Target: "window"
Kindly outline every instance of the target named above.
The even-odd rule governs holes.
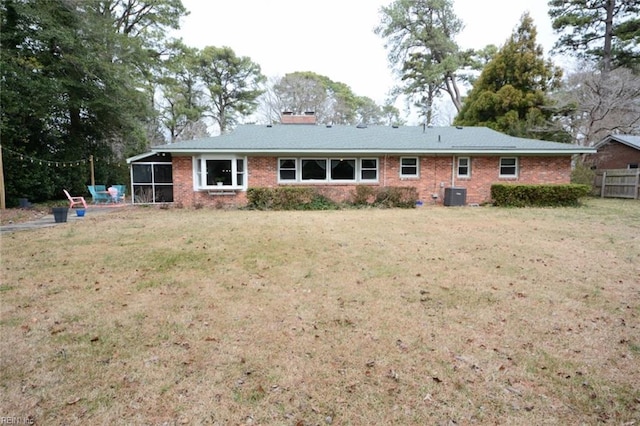
[[[331,159],[331,180],[355,180],[356,176],[356,159]]]
[[[377,182],[378,178],[378,158],[366,158],[362,159],[352,158],[278,158],[278,178],[279,182],[284,183],[309,181],[330,182],[355,182],[362,181]]]
[[[131,172],[133,191],[133,202],[137,204],[148,203],[152,203],[173,202],[172,163],[133,163]]]
[[[301,162],[302,180],[327,180],[327,175],[326,171],[327,167],[327,159],[302,159]]]
[[[418,177],[418,158],[414,157],[410,158],[401,158],[400,173],[400,177]]]
[[[236,159],[236,185],[239,186],[244,186],[244,159]]]
[[[194,171],[194,180],[196,189],[211,189],[219,187],[234,189],[245,187],[245,159],[241,158],[210,158],[202,157],[200,158],[195,158]]]
[[[637,169],[639,168],[639,164],[637,163],[629,163],[627,166],[628,169]]]
[[[518,173],[518,163],[517,158],[513,157],[505,157],[500,158],[500,162],[499,177],[517,177]]]
[[[206,160],[206,186],[213,186],[222,183],[222,185],[232,185],[232,172],[231,168],[232,162],[231,160]]]
[[[378,176],[377,178],[378,160],[374,158],[372,159],[360,159],[360,181],[377,181]]]
[[[295,181],[297,174],[296,159],[279,159],[279,180],[284,181]]]
[[[468,157],[459,157],[457,163],[457,176],[460,177],[465,177],[467,178],[471,176],[471,165],[470,158]]]

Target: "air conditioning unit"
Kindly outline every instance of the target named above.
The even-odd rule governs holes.
[[[444,201],[443,199],[444,206],[462,206],[466,205],[466,188],[448,187],[450,188],[445,188],[444,197]]]

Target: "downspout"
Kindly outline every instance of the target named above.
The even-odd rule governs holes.
[[[455,187],[455,168],[456,158],[454,154],[452,157],[452,161],[451,178],[451,186],[452,188]]]
[[[387,180],[388,156],[386,153],[384,157],[383,177],[383,187],[386,187],[387,185]]]

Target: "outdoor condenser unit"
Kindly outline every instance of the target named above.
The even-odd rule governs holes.
[[[445,188],[444,197],[444,206],[464,206],[466,203],[466,188],[448,187],[450,188]]]

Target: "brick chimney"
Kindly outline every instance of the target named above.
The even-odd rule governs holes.
[[[296,115],[289,111],[284,111],[281,116],[281,124],[304,125],[316,125],[316,116],[314,111],[308,111],[301,115]]]

